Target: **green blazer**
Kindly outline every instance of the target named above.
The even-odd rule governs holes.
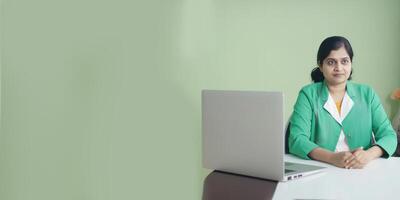
[[[329,92],[325,81],[308,85],[302,88],[295,104],[293,113],[290,119],[290,134],[288,140],[289,148],[289,152],[305,159],[311,159],[307,156],[314,148],[319,147],[334,152],[342,129],[347,140],[348,146],[352,150],[362,146],[365,150],[374,145],[378,145],[384,150],[384,157],[389,157],[395,152],[397,144],[397,138],[378,96],[371,87],[365,85],[357,84],[351,81],[347,81],[346,90],[350,103],[346,104],[348,107],[345,117],[339,120],[335,114],[329,111],[327,104],[333,100],[329,100]],[[375,143],[372,136],[374,134]]]

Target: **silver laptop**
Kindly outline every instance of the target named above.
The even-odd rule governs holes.
[[[281,181],[291,180],[322,171],[323,167],[293,163],[284,163],[284,100],[282,92],[229,91],[213,90],[202,90],[202,132],[203,166],[206,168],[267,179]]]

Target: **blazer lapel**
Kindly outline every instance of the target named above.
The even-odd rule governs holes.
[[[324,105],[324,109],[328,111],[333,118],[341,125],[342,125],[342,118],[340,116],[335,103],[334,102],[334,101],[330,94],[328,94],[328,98]]]
[[[357,101],[357,97],[355,92],[351,81],[347,81],[346,87],[346,91],[345,95],[343,99],[341,110],[342,116],[340,116],[336,107],[336,105],[333,99],[329,93],[327,86],[325,81],[324,80],[319,91],[319,95],[321,96],[321,103],[324,104],[324,109],[328,112],[329,112],[332,117],[342,126],[342,123],[345,118],[350,112],[354,104],[354,101]]]
[[[346,91],[344,98],[343,99],[341,110],[341,112],[342,116],[341,114],[342,121],[343,121],[350,111],[354,104],[353,100],[350,97],[347,93]]]

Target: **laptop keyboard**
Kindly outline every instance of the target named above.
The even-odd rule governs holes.
[[[285,162],[285,166],[293,166],[295,164],[290,162]]]
[[[285,174],[288,173],[295,172],[295,170],[285,169]]]

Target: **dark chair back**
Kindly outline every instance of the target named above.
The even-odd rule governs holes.
[[[398,143],[397,148],[393,156],[398,157],[400,157],[400,134],[398,133],[397,132],[397,137]]]
[[[288,122],[288,124],[286,128],[285,135],[285,154],[289,154],[289,147],[288,140],[290,133],[290,122]]]

